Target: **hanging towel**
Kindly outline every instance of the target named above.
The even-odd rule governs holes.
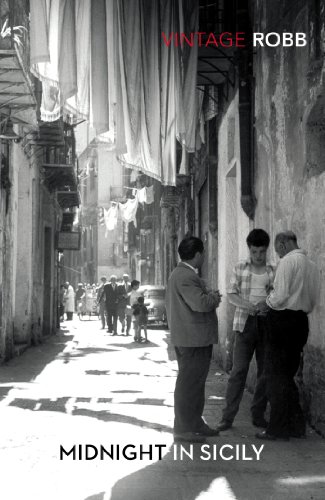
[[[91,3],[87,0],[75,0],[75,18],[76,40],[76,52],[77,74],[77,92],[73,96],[69,98],[65,104],[65,110],[69,113],[75,114],[77,116],[85,119],[89,117],[90,68],[90,16],[91,12],[90,9]]]
[[[133,222],[136,228],[136,214],[138,206],[138,196],[136,195],[134,199],[128,199],[126,203],[119,203],[119,212],[122,219],[124,221],[128,223],[132,221],[134,221]]]
[[[107,50],[106,15],[106,4],[105,0],[97,0],[91,2],[91,94],[92,116],[92,124],[96,130],[97,135],[109,131],[108,101],[108,76],[107,69],[108,65]]]
[[[145,203],[150,204],[154,202],[154,194],[153,185],[152,185],[145,188],[146,190],[146,199]]]
[[[141,188],[143,189],[138,190],[138,199],[139,203],[143,204],[146,203],[146,187]]]
[[[105,237],[107,237],[107,232],[115,229],[117,225],[118,213],[118,206],[119,205],[115,204],[108,209],[104,209],[104,218],[106,230]]]
[[[48,15],[47,10],[49,6],[48,2],[43,0],[30,0],[30,61],[32,66],[40,62],[49,62],[50,60],[48,32]]]

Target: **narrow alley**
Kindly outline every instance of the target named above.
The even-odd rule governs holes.
[[[173,394],[177,368],[172,349],[169,345],[169,332],[158,328],[149,329],[149,344],[135,344],[132,337],[112,336],[100,330],[97,319],[81,321],[77,320],[62,323],[60,332],[8,362],[0,367],[0,396],[1,443],[0,448],[1,496],[4,500],[55,500],[161,500],[210,500],[214,499],[237,500],[308,500],[321,500],[325,498],[325,477],[324,470],[325,442],[309,427],[306,439],[292,439],[288,442],[260,442],[254,438],[256,428],[252,427],[249,416],[251,395],[246,391],[239,414],[232,429],[208,440],[209,450],[216,449],[216,456],[201,452],[199,444],[182,446],[189,453],[181,455],[181,446],[173,444]],[[219,419],[223,405],[227,376],[214,361],[211,365],[207,386],[205,417],[209,425],[214,426]],[[105,456],[92,459],[101,446],[107,450],[120,448],[120,458]],[[259,449],[264,446],[257,461],[252,445]],[[140,460],[140,446],[144,451],[153,450],[152,455],[144,454]],[[122,456],[122,448],[131,444],[125,453],[129,459]],[[72,453],[67,454],[76,445],[75,461]],[[60,457],[60,445],[67,453]],[[133,461],[131,452],[137,452],[137,457]],[[162,445],[160,458],[157,445]]]

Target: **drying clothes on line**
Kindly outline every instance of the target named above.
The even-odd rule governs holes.
[[[84,116],[88,115],[89,101],[90,10],[90,2],[83,0],[76,0],[72,2],[68,0],[30,0],[31,18],[30,22],[31,40],[31,71],[42,83],[41,119],[45,121],[54,121],[60,118],[66,106],[68,112],[77,112]]]
[[[139,203],[143,204],[146,203],[146,187],[142,187],[144,188],[138,190],[138,199]]]
[[[106,4],[105,0],[96,0],[96,2],[89,2],[91,5],[91,90],[92,123],[98,134],[108,131],[109,127],[109,113],[108,90],[108,73],[106,68],[108,67],[107,44],[106,15]]]
[[[87,118],[89,114],[90,84],[90,50],[91,46],[90,41],[90,14],[91,2],[88,0],[75,0],[75,10],[76,44],[77,72],[77,82],[78,90],[76,94],[69,98],[65,104],[65,107],[67,111],[76,115],[81,118]]]
[[[133,222],[136,228],[137,225],[136,220],[136,214],[138,206],[138,197],[137,193],[134,199],[128,199],[127,202],[118,204],[119,208],[119,212],[122,219],[124,221],[128,223],[132,221],[134,221]]]
[[[150,204],[154,202],[154,194],[153,185],[145,187],[146,191],[146,199],[145,203],[147,204]]]
[[[149,204],[153,203],[154,199],[153,190],[153,186],[145,186],[144,188],[138,189],[134,188],[132,192],[133,196],[137,193],[138,198],[138,202],[142,204]]]
[[[107,237],[107,232],[115,229],[117,225],[118,215],[118,206],[117,204],[113,204],[109,209],[104,209],[104,216],[105,226],[106,228],[105,237]]]
[[[177,115],[178,125],[177,138],[182,145],[184,145],[188,152],[195,152],[196,131],[198,116],[198,106],[196,86],[197,78],[198,44],[194,44],[192,48],[185,44],[179,49],[181,52],[181,60],[175,71],[181,70],[179,86],[182,94],[181,100],[182,110],[178,106]],[[197,0],[188,0],[182,3],[183,9],[179,11],[180,26],[183,26],[185,32],[194,33],[198,31],[199,12]]]

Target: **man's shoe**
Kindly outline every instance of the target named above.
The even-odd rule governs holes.
[[[258,418],[253,418],[252,420],[252,424],[256,427],[265,428],[265,430],[268,426],[268,423],[263,416]]]
[[[216,429],[214,429],[206,425],[207,426],[202,427],[199,431],[196,432],[197,435],[208,437],[218,436],[219,435],[219,431]]]
[[[284,436],[271,434],[266,431],[261,431],[263,432],[256,433],[255,436],[256,438],[261,439],[267,441],[277,441],[275,440],[289,441],[289,437],[288,436]]]
[[[216,429],[221,432],[230,429],[232,426],[232,422],[222,420],[217,426]]]
[[[180,442],[199,443],[205,443],[206,441],[205,437],[196,433],[190,432],[186,432],[182,433],[174,433],[174,442]]]

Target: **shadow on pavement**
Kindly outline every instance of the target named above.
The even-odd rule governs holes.
[[[13,358],[0,366],[0,385],[10,383],[10,387],[6,386],[0,387],[0,400],[6,396],[10,389],[14,388],[15,384],[29,382],[35,379],[44,369],[47,365],[57,358],[58,355],[63,352],[69,342],[73,339],[74,335],[70,334],[69,330],[60,330],[57,334],[46,338],[43,343],[36,346],[32,346],[25,351],[22,356]]]
[[[201,444],[192,445],[193,458],[185,457],[183,461],[179,459],[179,446],[174,444],[163,458],[139,470],[124,477],[116,482],[108,496],[101,492],[85,498],[84,500],[103,500],[107,497],[111,500],[167,500],[233,500],[304,500],[308,499],[323,500],[325,491],[325,478],[320,461],[316,466],[308,462],[299,470],[292,470],[289,465],[283,471],[275,461],[269,465],[257,461],[245,462],[238,460],[227,461],[220,458],[206,461],[202,459]],[[210,442],[210,448],[215,445],[218,450],[223,443]],[[178,448],[177,459],[174,451],[176,445]],[[184,446],[189,451],[190,444]]]
[[[127,349],[133,349],[146,348],[151,347],[149,348],[156,347],[161,347],[160,345],[155,343],[150,340],[146,343],[140,343],[133,341],[132,342],[127,344],[117,343],[114,342],[109,344],[110,346],[115,347],[119,347]]]

